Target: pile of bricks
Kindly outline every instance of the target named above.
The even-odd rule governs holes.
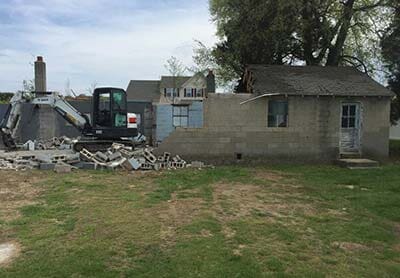
[[[55,137],[48,140],[43,141],[39,141],[35,140],[35,141],[30,140],[23,144],[18,146],[19,149],[23,149],[32,151],[35,150],[64,150],[71,149],[73,144],[76,140],[65,136],[61,136],[63,137]]]
[[[72,165],[80,162],[79,155],[72,153],[59,154],[61,153],[54,154],[37,152],[31,152],[27,154],[25,153],[14,152],[3,154],[0,158],[0,170],[15,170],[19,171],[35,169],[47,170],[51,170],[55,169],[57,165],[67,165],[69,169],[78,168]]]
[[[147,147],[136,149],[121,144],[115,143],[106,151],[93,153],[86,149],[84,149],[78,153],[74,152],[72,149],[73,140],[66,138],[55,138],[45,143],[27,142],[26,146],[34,144],[34,147],[31,146],[24,151],[8,152],[0,152],[0,170],[27,170],[32,169],[49,170],[53,170],[60,173],[70,172],[74,169],[94,170],[99,169],[124,169],[129,171],[144,170],[152,170],[181,169],[188,167],[202,168],[205,167],[204,163],[195,161],[189,164],[178,155],[174,156],[167,152],[158,157],[153,152],[152,148]]]
[[[82,161],[95,164],[94,168],[98,168],[98,167],[110,169],[122,168],[128,170],[151,170],[174,169],[181,169],[187,167],[187,162],[178,156],[172,157],[170,153],[165,153],[161,156],[157,158],[153,153],[152,148],[145,148],[136,150],[132,150],[132,148],[119,144],[113,144],[111,148],[109,148],[107,152],[102,152],[92,153],[85,149],[80,152],[80,157]]]

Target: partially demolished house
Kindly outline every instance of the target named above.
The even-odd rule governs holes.
[[[162,76],[160,80],[134,80],[130,81],[127,90],[128,99],[136,102],[149,103],[153,106],[153,122],[152,143],[156,145],[164,140],[171,133],[178,128],[198,128],[203,126],[203,101],[209,93],[215,93],[215,79],[214,74],[210,71],[206,77],[202,73],[198,73],[193,76]]]
[[[168,151],[188,157],[218,162],[225,162],[238,160],[289,161],[331,161],[336,159],[342,154],[352,154],[369,158],[384,159],[388,157],[388,148],[390,121],[390,103],[393,93],[373,80],[367,75],[349,67],[321,67],[313,66],[305,67],[253,65],[247,67],[244,77],[245,91],[237,94],[210,94],[204,101],[204,122],[202,128],[181,128],[176,130],[162,142],[158,149],[159,152]]]

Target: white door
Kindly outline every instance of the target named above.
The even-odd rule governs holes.
[[[360,148],[360,143],[361,131],[360,133],[361,125],[361,112],[359,103],[342,103],[341,120],[341,129],[340,144],[340,148],[342,152],[358,152]]]

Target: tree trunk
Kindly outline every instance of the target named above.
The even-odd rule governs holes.
[[[326,65],[329,66],[338,66],[340,61],[340,59],[348,33],[354,12],[353,6],[354,7],[355,0],[346,0],[348,1],[344,4],[342,20],[342,23],[340,27],[338,35],[336,39],[336,43],[334,45],[329,48],[329,52]]]
[[[313,55],[313,32],[312,23],[313,21],[312,16],[313,18],[312,11],[312,3],[308,0],[303,0],[302,18],[303,22],[303,44],[304,58],[306,62],[307,65],[315,65],[316,63],[315,59]]]

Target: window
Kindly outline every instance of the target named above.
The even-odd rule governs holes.
[[[123,91],[117,90],[113,90],[112,93],[113,102],[114,126],[117,127],[126,127],[127,123],[126,108],[126,99]]]
[[[193,97],[193,89],[191,88],[185,88],[185,97]]]
[[[357,106],[353,104],[354,105],[343,105],[342,108],[342,128],[355,128],[356,126],[356,120]]]
[[[99,112],[98,119],[98,124],[101,126],[111,126],[111,116],[110,97],[110,92],[104,92],[106,93],[101,93],[99,96],[99,109],[98,114]]]
[[[188,106],[173,106],[173,123],[174,127],[188,127]]]
[[[288,102],[286,101],[269,101],[268,106],[268,127],[287,127],[288,125]]]
[[[177,88],[165,88],[165,92],[164,93],[166,97],[179,97],[179,89]]]
[[[197,89],[196,93],[196,97],[203,97],[204,95],[204,89]]]
[[[118,90],[114,90],[112,96],[113,94],[113,109],[116,110],[125,110],[126,108],[126,100],[124,97],[124,92]]]

